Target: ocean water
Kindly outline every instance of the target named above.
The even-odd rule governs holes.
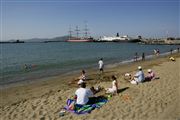
[[[81,69],[94,68],[98,68],[98,60],[103,57],[105,65],[113,63],[118,63],[133,59],[135,53],[136,51],[140,57],[144,51],[145,55],[149,55],[153,54],[153,49],[159,49],[161,53],[169,52],[171,48],[172,49],[177,49],[178,45],[145,45],[133,43],[106,43],[108,42],[100,43],[76,43],[60,42],[55,43],[33,43],[11,44],[0,44],[1,49],[0,54],[1,52],[0,59],[0,86],[7,85],[24,81],[29,81],[36,80],[39,78],[48,77],[61,74],[68,73],[75,71],[80,71]],[[27,67],[24,67],[26,63]]]

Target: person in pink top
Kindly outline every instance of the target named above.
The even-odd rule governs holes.
[[[150,81],[155,79],[155,73],[150,69],[148,69],[148,73],[146,77],[145,78],[146,81]]]

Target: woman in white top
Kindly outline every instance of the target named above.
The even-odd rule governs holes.
[[[112,88],[106,88],[106,93],[117,93],[118,87],[118,85],[116,77],[113,75],[112,78],[113,82],[112,80]]]

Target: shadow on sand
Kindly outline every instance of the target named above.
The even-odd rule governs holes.
[[[120,93],[130,88],[128,87],[124,87],[126,88],[118,89],[117,93]]]

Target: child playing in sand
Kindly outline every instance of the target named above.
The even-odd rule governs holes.
[[[106,90],[106,93],[117,93],[118,87],[118,85],[116,77],[113,75],[112,78],[113,82],[112,80],[112,88],[108,88],[104,89]]]
[[[78,79],[74,80],[74,82],[77,82],[78,85],[81,84],[82,82],[85,82],[86,79],[85,70],[82,70],[82,73],[80,77],[78,77]],[[78,82],[77,81],[78,81]],[[72,83],[72,82],[71,82]]]
[[[86,80],[86,77],[85,72],[86,74],[85,70],[82,70],[82,73],[80,77],[79,78],[79,79],[84,80]]]

